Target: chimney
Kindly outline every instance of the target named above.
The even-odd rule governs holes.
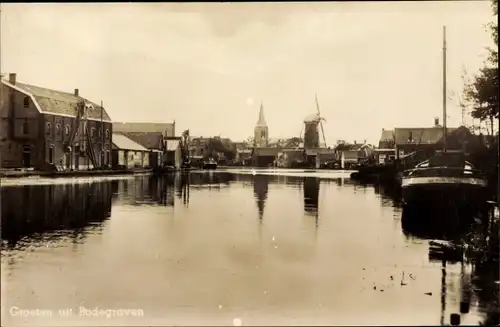
[[[9,83],[13,85],[17,84],[16,83],[16,78],[17,74],[15,73],[10,73],[9,76]]]
[[[354,140],[354,144],[357,144],[357,142],[358,141]]]
[[[435,117],[434,122],[434,126],[437,127],[439,126],[439,118],[437,117]]]
[[[79,89],[75,89],[74,91],[74,95],[77,97],[79,97]]]

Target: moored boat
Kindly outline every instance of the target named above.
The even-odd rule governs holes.
[[[404,171],[402,179],[402,199],[405,206],[415,208],[429,207],[438,209],[443,207],[450,208],[449,204],[457,210],[469,209],[473,209],[477,208],[486,201],[486,194],[487,180],[484,173],[474,168],[472,164],[465,160],[465,156],[463,152],[439,152],[428,160],[423,161],[414,168]]]
[[[209,170],[215,170],[217,167],[217,163],[213,158],[209,158],[208,160],[204,162],[203,168]]]

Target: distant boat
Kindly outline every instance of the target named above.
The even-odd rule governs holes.
[[[445,152],[439,152],[429,159],[422,162],[413,169],[404,171],[402,179],[402,199],[405,206],[414,208],[429,207],[439,208],[446,204],[453,206],[458,209],[475,208],[486,201],[486,194],[487,180],[485,174],[481,171],[475,169],[471,163],[465,160],[465,153],[456,151],[449,151]]]
[[[213,158],[209,158],[208,160],[204,162],[203,167],[204,169],[211,170],[215,170],[217,167],[217,163]]]

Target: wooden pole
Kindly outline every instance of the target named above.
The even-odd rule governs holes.
[[[443,95],[442,93],[443,100],[442,98],[443,104],[442,102],[443,110],[443,150],[446,151],[447,147],[447,117],[446,113],[447,99],[447,88],[446,81],[447,83],[446,66],[446,26],[443,26],[443,61],[442,65],[443,73],[442,71],[443,77]]]
[[[104,160],[105,156],[104,149],[104,140],[105,142],[104,134],[105,130],[104,132],[103,115],[103,101],[101,100],[100,116],[101,122],[101,167],[105,166],[104,165]]]

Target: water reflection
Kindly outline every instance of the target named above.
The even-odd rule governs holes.
[[[211,325],[230,324],[236,314],[248,325],[327,324],[449,324],[449,314],[461,311],[473,313],[463,317],[477,315],[478,307],[494,305],[491,282],[496,276],[490,264],[474,264],[475,269],[465,260],[434,255],[427,245],[430,238],[459,239],[439,230],[447,226],[422,225],[418,219],[400,218],[396,195],[389,189],[379,186],[361,185],[346,178],[324,179],[312,176],[244,175],[222,172],[197,172],[156,177],[142,176],[95,185],[42,186],[35,192],[29,187],[19,188],[11,195],[2,189],[2,221],[6,237],[13,239],[34,229],[21,224],[36,226],[36,213],[50,211],[59,218],[47,217],[40,219],[46,223],[70,229],[92,219],[106,219],[113,204],[113,216],[98,237],[87,236],[77,255],[70,256],[62,250],[48,249],[26,257],[22,265],[6,260],[6,265],[15,266],[9,278],[8,298],[21,307],[45,302],[56,309],[63,301],[76,308],[81,302],[104,307],[130,306],[143,308],[147,313],[144,323],[150,325],[197,325],[198,321],[187,319],[202,312]],[[4,217],[14,214],[21,217],[5,221],[10,224],[5,232]],[[491,308],[486,308],[487,320],[494,321],[495,317]],[[312,237],[313,226],[311,216],[315,217],[317,233]],[[312,313],[309,317],[297,315],[300,309]],[[320,188],[327,201],[319,202]],[[286,318],[272,316],[277,310]],[[42,203],[44,207],[35,207],[29,203]],[[76,209],[86,216],[78,219]],[[95,276],[90,282],[82,276]],[[57,270],[64,262],[64,273]],[[363,315],[350,314],[362,309]],[[320,208],[322,217],[320,227],[318,221]],[[55,199],[66,195],[70,200]],[[257,206],[259,220],[254,219]],[[346,296],[338,296],[340,288]],[[114,274],[117,270],[127,274]]]
[[[320,179],[315,177],[304,177],[303,182],[304,207],[305,214],[313,215],[318,219],[319,189],[320,191]]]
[[[71,231],[76,232],[74,237],[82,237],[81,233],[86,226],[99,223],[111,216],[111,182],[98,182],[87,184],[37,185],[28,185],[21,187],[1,187],[1,208],[2,240],[13,246],[23,237],[43,233],[59,231]]]
[[[380,183],[377,183],[373,185],[376,194],[380,194],[381,198],[382,205],[387,206],[400,207],[402,206],[401,199],[402,195],[401,193],[401,189],[397,187]]]
[[[253,178],[253,183],[254,195],[255,197],[259,215],[259,221],[262,222],[264,214],[265,203],[267,199],[268,194],[269,182],[271,176],[261,175],[254,175]]]

